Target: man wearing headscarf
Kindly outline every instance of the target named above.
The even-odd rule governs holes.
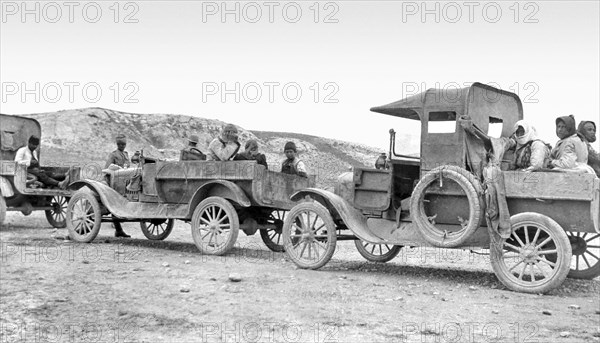
[[[587,146],[577,134],[575,126],[575,119],[573,115],[558,117],[555,122],[556,124],[556,135],[560,138],[550,155],[550,161],[548,166],[557,170],[571,172],[582,172],[593,173],[593,170],[587,165],[588,155]]]
[[[193,160],[206,160],[206,155],[199,150],[197,146],[199,139],[197,135],[191,135],[188,139],[188,146],[181,150],[180,157],[180,161]]]
[[[286,156],[286,160],[283,161],[281,171],[282,173],[298,175],[304,177],[308,177],[307,170],[305,164],[298,158],[297,153],[297,149],[295,143],[290,141],[285,144],[284,149],[284,153]]]
[[[237,154],[234,158],[234,160],[255,160],[259,164],[263,165],[268,169],[267,161],[265,155],[258,152],[258,143],[255,139],[251,139],[246,142],[245,147],[245,151]]]
[[[594,122],[590,121],[581,121],[578,126],[578,133],[587,145],[588,153],[588,164],[594,171],[599,178],[600,176],[600,154],[592,147],[591,143],[596,142],[596,126]]]
[[[516,147],[514,156],[515,168],[527,171],[532,171],[541,169],[547,166],[550,150],[546,143],[538,139],[536,129],[523,119],[514,124],[515,133]]]
[[[236,154],[239,150],[241,145],[238,140],[238,130],[234,125],[230,124],[226,124],[223,128],[220,136],[214,139],[209,145],[209,155],[212,160],[221,161],[227,161],[232,159]]]
[[[108,168],[112,164],[116,165],[122,168],[128,168],[131,164],[128,154],[125,150],[126,146],[126,138],[124,134],[119,134],[116,138],[117,149],[109,154],[108,158],[105,165],[105,169]]]

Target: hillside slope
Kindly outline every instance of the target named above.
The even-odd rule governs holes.
[[[145,155],[167,160],[176,160],[179,156],[179,152],[187,143],[187,139],[192,133],[199,136],[199,149],[205,152],[211,140],[217,137],[224,122],[217,120],[182,115],[164,114],[139,114],[122,112],[101,108],[86,108],[80,109],[25,115],[39,121],[42,126],[42,146],[41,159],[43,165],[82,165],[88,163],[96,163],[103,167],[105,160],[109,153],[115,149],[114,137],[120,133],[125,134],[128,139],[127,151],[132,155],[136,150],[144,150]],[[295,133],[251,131],[238,127],[241,144],[249,139],[255,139],[259,142],[260,150],[266,154],[270,169],[278,171],[284,157],[282,150],[287,141],[295,141],[301,157],[306,163],[310,174],[316,174],[318,186],[327,188],[332,187],[339,174],[346,171],[351,167],[372,167],[376,158],[383,151],[360,144]]]

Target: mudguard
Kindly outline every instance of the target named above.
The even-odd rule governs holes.
[[[198,204],[203,200],[211,196],[218,196],[234,202],[243,207],[250,207],[251,203],[243,190],[236,184],[230,181],[224,180],[211,180],[196,190],[189,203],[189,207],[188,218],[191,218],[193,212]]]
[[[308,196],[326,207],[334,217],[340,218],[344,223],[357,237],[366,242],[374,244],[382,244],[386,242],[383,239],[372,232],[367,225],[367,219],[361,212],[356,209],[349,203],[339,196],[331,192],[315,188],[308,188],[296,192],[290,197],[292,201],[298,201]]]
[[[12,197],[14,194],[12,187],[12,186],[9,181],[5,178],[1,176],[0,177],[0,196],[7,197]]]
[[[68,187],[72,190],[87,189],[94,192],[99,196],[101,204],[106,207],[111,214],[119,218],[126,219],[185,219],[188,212],[188,204],[175,204],[155,203],[133,202],[129,201],[124,197],[104,183],[92,180],[82,180],[75,182]]]

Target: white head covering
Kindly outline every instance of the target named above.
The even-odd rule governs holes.
[[[537,133],[535,128],[527,122],[524,120],[520,120],[515,123],[514,127],[514,131],[515,133],[519,126],[523,127],[525,133],[521,136],[517,136],[516,139],[518,144],[520,145],[524,145],[533,140],[537,140]]]

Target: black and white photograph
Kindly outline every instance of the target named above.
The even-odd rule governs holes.
[[[0,0],[0,343],[200,343],[217,342],[322,343],[573,343],[600,342],[600,105],[600,1],[535,0],[457,1],[341,0],[252,1],[140,0]]]

